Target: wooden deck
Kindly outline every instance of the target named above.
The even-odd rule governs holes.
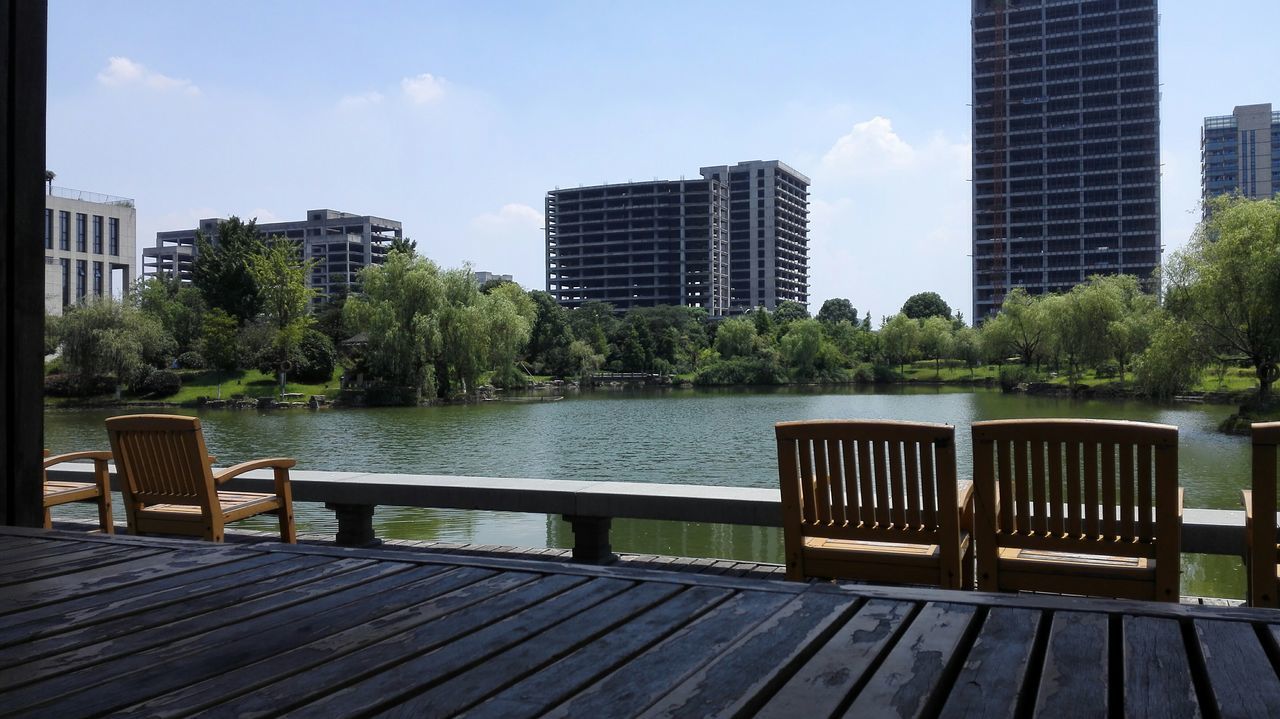
[[[269,544],[218,544],[0,528],[0,714],[72,718],[102,714],[252,716],[603,716],[661,715],[874,716],[1280,716],[1280,611],[827,584],[802,584],[719,575],[430,553]]]

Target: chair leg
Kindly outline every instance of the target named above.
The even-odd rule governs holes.
[[[291,503],[283,503],[277,513],[282,543],[296,544],[296,528]]]
[[[107,534],[114,534],[114,522],[112,514],[112,501],[109,491],[100,495],[97,502],[98,506],[99,518],[102,531]]]
[[[43,511],[43,529],[52,529],[51,512],[49,508],[45,507]]]

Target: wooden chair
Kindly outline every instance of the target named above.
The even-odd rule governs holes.
[[[787,579],[802,580],[807,577],[841,578],[959,588],[972,586],[972,546],[961,520],[962,509],[971,507],[971,485],[958,486],[955,475],[954,428],[949,425],[883,421],[833,420],[778,423],[775,427],[780,475]]]
[[[294,459],[276,458],[248,461],[217,472],[213,471],[199,420],[193,417],[162,415],[127,415],[107,419],[106,424],[120,480],[130,534],[154,533],[196,535],[211,541],[223,541],[225,524],[264,513],[278,514],[281,541],[296,543],[288,470],[296,464]],[[274,470],[275,494],[221,491],[216,488],[228,480],[249,471],[268,467]]]
[[[106,451],[85,451],[49,456],[48,450],[44,450],[43,504],[44,508],[44,529],[52,528],[51,507],[74,502],[87,501],[95,501],[98,507],[99,520],[102,531],[108,534],[114,533],[108,463],[112,458],[111,453]],[[47,469],[58,464],[88,459],[94,462],[94,482],[50,481],[47,475]]]
[[[1177,484],[1177,427],[1139,422],[1059,419],[981,421],[972,425],[974,467],[978,588],[984,591],[1036,591],[1178,602],[1179,596],[1182,490]]]
[[[1253,607],[1280,607],[1279,565],[1280,551],[1276,541],[1277,533],[1276,503],[1277,497],[1277,447],[1280,443],[1280,422],[1252,424],[1252,490],[1242,490],[1242,497],[1246,518],[1246,555],[1247,599]]]

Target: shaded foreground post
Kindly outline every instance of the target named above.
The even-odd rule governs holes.
[[[564,519],[570,523],[574,534],[574,545],[571,556],[575,562],[591,564],[608,564],[618,557],[612,550],[610,540],[611,518],[571,515],[563,515]]]
[[[338,525],[338,530],[335,539],[335,543],[340,546],[355,547],[372,547],[380,545],[382,541],[376,537],[373,528],[373,518],[375,505],[332,503],[326,502],[325,507],[335,512]]]
[[[44,319],[43,209],[44,205],[47,32],[47,5],[45,0],[0,0],[0,83],[5,89],[0,109],[0,152],[5,170],[0,183],[0,348],[0,486],[0,519],[4,524],[37,527],[42,526],[42,354]]]

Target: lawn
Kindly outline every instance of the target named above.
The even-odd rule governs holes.
[[[239,394],[250,398],[277,397],[278,386],[275,378],[256,370],[252,370],[223,373],[211,370],[180,370],[183,387],[173,395],[161,397],[134,394],[126,390],[122,401],[137,402],[193,403],[200,397],[219,398],[219,384],[221,384],[221,399],[229,399]],[[328,383],[308,384],[289,382],[286,386],[286,392],[302,394],[305,400],[312,395],[326,395],[331,399],[339,393],[341,371],[339,367]],[[46,402],[54,404],[94,404],[114,401],[114,395],[107,394],[99,396],[68,399],[46,397]]]

